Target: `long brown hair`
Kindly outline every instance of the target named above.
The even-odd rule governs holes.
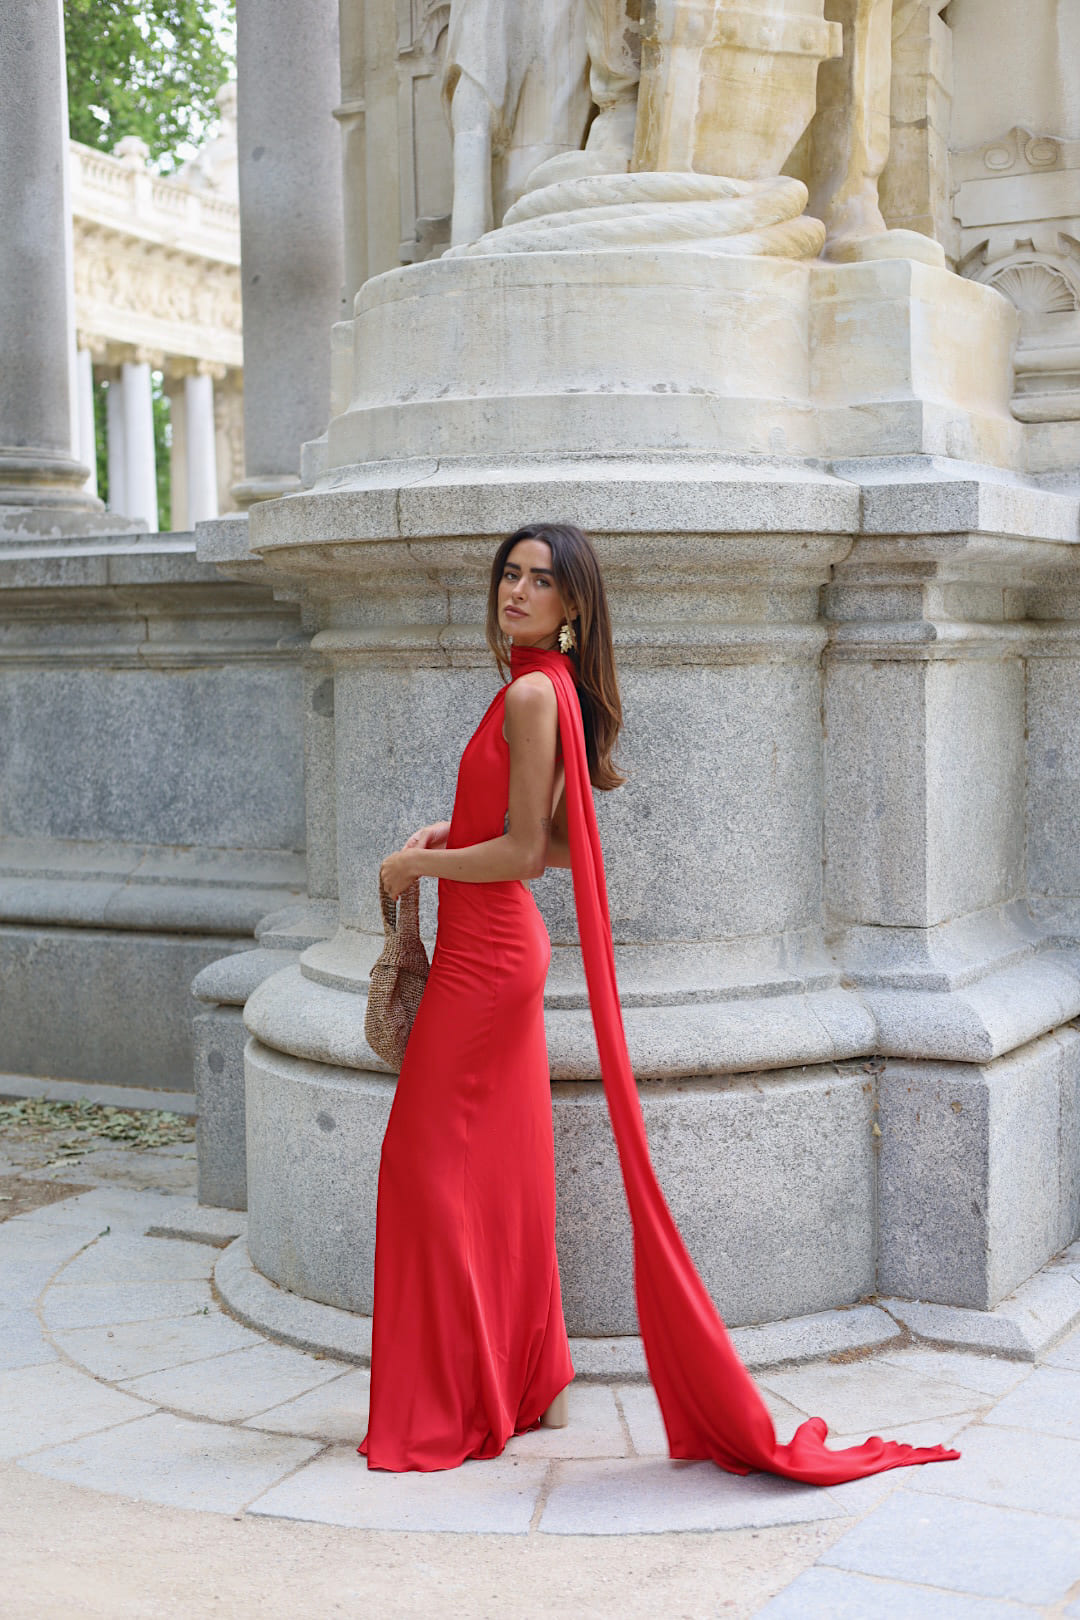
[[[524,526],[502,541],[493,559],[487,607],[486,638],[502,673],[510,674],[510,644],[498,624],[498,591],[508,555],[519,541],[536,539],[545,542],[551,551],[554,582],[564,602],[573,602],[577,611],[573,626],[577,642],[571,654],[583,719],[590,780],[595,788],[610,791],[626,781],[613,762],[612,755],[622,723],[622,709],[615,668],[609,611],[599,563],[590,541],[581,530],[571,524],[537,523]]]

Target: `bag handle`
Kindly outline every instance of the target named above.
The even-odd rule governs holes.
[[[419,938],[419,880],[415,879],[402,893],[396,902],[388,893],[380,880],[379,892],[385,935],[389,938],[397,936],[407,938]]]

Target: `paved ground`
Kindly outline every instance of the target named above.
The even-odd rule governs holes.
[[[353,1448],[364,1429],[368,1375],[359,1368],[271,1343],[221,1311],[211,1278],[234,1221],[198,1242],[148,1235],[155,1227],[196,1227],[191,1144],[141,1149],[92,1142],[60,1153],[53,1137],[13,1132],[0,1143],[0,1607],[12,1620],[53,1615],[160,1616],[482,1616],[751,1617],[774,1620],[1014,1620],[1038,1615],[1080,1617],[1080,1332],[1032,1366],[987,1356],[904,1346],[863,1361],[823,1362],[764,1375],[760,1380],[783,1438],[807,1412],[822,1413],[839,1439],[878,1431],[914,1441],[956,1440],[964,1459],[821,1491],[762,1476],[739,1480],[705,1464],[670,1464],[651,1391],[638,1385],[574,1387],[569,1428],[516,1438],[501,1459],[434,1476],[369,1474]],[[1080,1245],[1066,1262],[1080,1282]]]

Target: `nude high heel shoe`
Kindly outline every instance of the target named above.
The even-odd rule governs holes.
[[[568,1387],[565,1387],[556,1397],[540,1418],[541,1427],[558,1429],[568,1426]]]

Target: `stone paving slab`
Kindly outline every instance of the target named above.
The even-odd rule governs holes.
[[[1027,1380],[995,1405],[991,1420],[994,1424],[1033,1430],[1047,1434],[1080,1440],[1080,1372],[1053,1367],[1038,1367]]]
[[[233,1317],[263,1333],[269,1332],[276,1341],[306,1351],[323,1352],[348,1363],[369,1362],[371,1345],[371,1320],[297,1297],[276,1286],[253,1268],[244,1239],[239,1239],[221,1253],[214,1270],[215,1287]]]
[[[624,1385],[617,1388],[616,1393],[629,1433],[634,1452],[640,1456],[668,1456],[666,1433],[655,1392],[650,1385]]]
[[[444,1472],[392,1474],[368,1469],[353,1447],[329,1451],[251,1504],[250,1513],[358,1528],[391,1531],[421,1531],[527,1535],[550,1464],[541,1460],[503,1458],[465,1463],[461,1468]]]
[[[193,1117],[196,1112],[196,1101],[193,1092],[159,1091],[110,1085],[106,1083],[56,1080],[13,1074],[0,1074],[0,1096],[18,1098],[40,1098],[48,1100],[73,1102],[83,1100],[106,1105],[114,1105],[126,1111],[141,1109],[160,1109]]]
[[[128,1421],[154,1411],[147,1403],[103,1385],[75,1369],[56,1362],[0,1372],[0,1457],[12,1458],[113,1425],[127,1425]]]
[[[211,1310],[212,1299],[209,1283],[202,1280],[184,1280],[122,1285],[58,1285],[50,1289],[42,1307],[43,1320],[48,1328],[57,1329],[114,1325],[157,1318],[169,1318]]]
[[[984,1312],[943,1305],[888,1299],[881,1301],[884,1307],[918,1338],[940,1345],[994,1352],[1020,1360],[1031,1361],[1040,1357],[1080,1322],[1080,1281],[1066,1268],[1050,1268],[1036,1275],[992,1311]]]
[[[214,1252],[229,1235],[219,1222],[201,1223],[193,1199],[107,1185],[0,1224],[0,1288],[11,1268],[23,1263],[23,1288],[44,1290],[39,1307],[50,1328],[35,1335],[34,1312],[0,1308],[0,1356],[59,1352],[94,1372],[94,1379],[61,1362],[30,1363],[0,1374],[0,1448],[19,1411],[38,1414],[19,1466],[81,1486],[168,1505],[305,1520],[370,1530],[594,1536],[738,1530],[801,1524],[823,1539],[862,1517],[868,1539],[812,1573],[819,1586],[795,1585],[799,1620],[928,1616],[941,1620],[997,1620],[1034,1614],[1049,1579],[1065,1579],[1053,1528],[1080,1511],[1080,1447],[1077,1437],[1080,1331],[1051,1352],[1046,1367],[987,1354],[884,1343],[872,1360],[791,1365],[757,1375],[782,1440],[812,1411],[827,1418],[832,1446],[857,1443],[873,1431],[917,1444],[948,1443],[959,1429],[963,1461],[890,1473],[824,1490],[765,1476],[733,1477],[709,1464],[671,1464],[654,1394],[645,1382],[577,1382],[571,1389],[570,1425],[514,1438],[503,1458],[433,1475],[370,1472],[354,1448],[366,1426],[368,1374],[353,1363],[278,1345],[222,1313],[204,1281],[212,1263],[297,1311],[297,1332],[310,1326],[313,1307],[253,1274],[243,1240]],[[966,1575],[961,1543],[983,1548],[993,1533],[1017,1584],[994,1587]],[[905,1522],[913,1514],[913,1533],[880,1537],[909,1560],[901,1567],[874,1565],[875,1523]],[[1050,1303],[1075,1277],[1060,1265],[1048,1271]],[[1009,1528],[1015,1518],[1040,1529],[1034,1552]],[[1022,1587],[1024,1557],[1037,1560],[1043,1586]],[[329,1311],[334,1319],[368,1331],[364,1320]],[[7,1383],[51,1376],[54,1386]],[[77,1326],[88,1311],[97,1325]]]
[[[1002,1601],[972,1597],[878,1579],[839,1570],[815,1567],[798,1576],[786,1589],[758,1610],[754,1620],[1031,1620],[1041,1612],[1034,1607]]]
[[[972,1390],[939,1378],[931,1378],[913,1368],[886,1363],[861,1362],[850,1364],[819,1363],[786,1371],[766,1373],[759,1380],[762,1386],[785,1399],[805,1414],[824,1417],[830,1430],[840,1435],[893,1434],[900,1425],[972,1410]]]
[[[627,1424],[634,1452],[642,1456],[668,1456],[667,1437],[656,1396],[651,1386],[620,1385],[616,1393]],[[806,1416],[780,1397],[761,1387],[761,1394],[770,1413],[779,1439],[786,1442]]]
[[[116,1286],[154,1281],[208,1279],[213,1271],[214,1251],[202,1244],[159,1239],[128,1232],[112,1232],[80,1253],[65,1268],[57,1280],[65,1286],[108,1284]]]
[[[986,1421],[962,1431],[954,1441],[962,1455],[958,1461],[921,1469],[908,1481],[908,1488],[935,1495],[961,1497],[998,1506],[1013,1507],[1054,1516],[1080,1518],[1080,1441],[1000,1427]]]
[[[262,1430],[312,1437],[331,1443],[358,1445],[367,1429],[370,1377],[367,1369],[353,1368],[343,1375],[335,1376],[332,1381],[248,1419],[245,1426]]]
[[[819,1560],[824,1565],[941,1588],[972,1595],[1045,1605],[1062,1601],[1080,1578],[1080,1539],[1075,1522],[959,1500],[933,1500],[923,1493],[899,1491],[839,1540]]]
[[[262,1337],[214,1310],[205,1318],[201,1313],[177,1318],[155,1318],[130,1323],[53,1332],[53,1342],[69,1357],[97,1377],[115,1382],[190,1362],[201,1362],[228,1351],[265,1343]]]
[[[507,1445],[506,1455],[515,1457],[553,1459],[625,1456],[630,1450],[628,1435],[624,1429],[613,1390],[606,1385],[573,1383],[568,1392],[569,1422],[563,1429],[540,1429],[512,1437]]]
[[[28,1309],[0,1310],[0,1370],[10,1370],[49,1362],[57,1359],[55,1350],[45,1341],[36,1313]]]
[[[35,1253],[32,1249],[27,1255],[14,1258],[0,1258],[0,1288],[4,1305],[11,1309],[29,1309],[34,1305],[53,1277],[72,1255],[70,1250],[39,1246]]]
[[[932,1349],[923,1345],[913,1345],[904,1349],[885,1352],[880,1359],[883,1363],[908,1369],[934,1379],[940,1379],[986,1396],[995,1398],[1004,1394],[1030,1375],[1031,1368],[1028,1364],[990,1354],[980,1354],[968,1351]]]
[[[1045,1355],[1044,1364],[1076,1371],[1080,1371],[1080,1331],[1076,1331]]]
[[[48,1477],[147,1502],[219,1513],[234,1513],[309,1459],[319,1449],[316,1442],[199,1422],[158,1411],[149,1417],[38,1452],[21,1465]]]
[[[318,1360],[286,1347],[269,1343],[261,1343],[216,1357],[146,1374],[124,1382],[124,1389],[168,1408],[226,1423],[246,1419],[307,1392],[345,1370],[341,1363]]]
[[[902,1423],[888,1426],[886,1438],[917,1447],[940,1445],[951,1446],[958,1435],[984,1415],[976,1409],[913,1423]],[[830,1430],[826,1443],[830,1449],[842,1449],[863,1443],[872,1431],[863,1426],[847,1434]]]
[[[552,1534],[601,1535],[727,1530],[839,1518],[841,1511],[825,1491],[772,1476],[728,1474],[709,1462],[678,1462],[633,1458],[629,1459],[559,1464],[539,1525],[540,1532]]]
[[[147,1229],[147,1236],[180,1239],[209,1244],[214,1247],[225,1247],[247,1231],[247,1217],[245,1212],[200,1205],[194,1198],[178,1200],[164,1221]]]
[[[8,1225],[32,1221],[36,1227],[79,1228],[85,1242],[90,1241],[108,1227],[111,1231],[126,1230],[144,1233],[148,1225],[167,1221],[177,1200],[175,1194],[117,1186],[107,1182],[80,1196],[51,1204],[30,1214],[18,1217]]]

